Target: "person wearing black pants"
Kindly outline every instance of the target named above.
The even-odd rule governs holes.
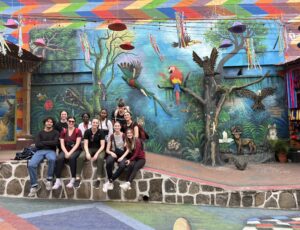
[[[126,130],[126,147],[128,151],[132,153],[132,156],[125,162],[128,166],[128,170],[126,178],[126,182],[120,185],[121,189],[125,191],[131,189],[131,183],[135,177],[138,171],[139,170],[145,165],[146,161],[145,157],[145,153],[143,149],[143,145],[142,141],[138,138],[134,137],[134,131],[130,128]]]
[[[114,124],[114,132],[109,138],[107,145],[107,153],[108,155],[106,159],[106,168],[108,180],[103,186],[103,192],[107,192],[107,190],[112,190],[114,186],[113,185],[113,181],[117,179],[121,174],[124,170],[126,166],[127,156],[129,154],[129,150],[125,150],[125,135],[120,131],[121,129],[121,125],[117,120]],[[118,168],[114,174],[113,172],[115,162],[118,162]]]
[[[70,181],[66,186],[68,188],[73,188],[74,183],[74,181],[75,183],[77,158],[78,158],[81,152],[81,143],[82,135],[81,130],[75,127],[75,121],[76,123],[75,117],[71,116],[67,118],[68,128],[63,130],[60,134],[60,142],[62,150],[59,154],[56,161],[56,170],[55,168],[56,181],[52,189],[58,189],[62,184],[60,177],[61,179],[61,173],[64,166],[65,160],[68,161],[70,166],[71,170],[72,177]]]

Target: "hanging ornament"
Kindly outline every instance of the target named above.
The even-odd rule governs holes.
[[[109,23],[108,27],[110,30],[117,31],[122,31],[127,29],[126,23],[125,25],[121,20],[115,20],[110,24]]]
[[[19,18],[18,29],[18,47],[19,45],[18,55],[20,58],[23,54],[23,49],[22,51],[23,41],[22,32],[23,20],[21,15],[19,15],[18,20]]]
[[[11,51],[10,50],[9,47],[6,42],[3,36],[3,34],[4,33],[0,32],[0,53],[1,53],[5,56],[7,54],[7,50]]]
[[[5,22],[4,26],[9,28],[14,29],[18,28],[18,22],[15,20],[11,18],[9,19],[8,19],[6,23]]]
[[[255,50],[253,38],[246,38],[245,42],[245,46],[247,55],[248,65],[248,69],[255,69],[259,68],[261,71],[261,67],[258,61],[258,59],[256,55]]]
[[[243,33],[246,29],[246,25],[242,24],[244,23],[238,22],[234,22],[232,26],[233,27],[228,28],[229,31],[233,33]]]
[[[79,33],[81,34],[79,35],[82,49],[83,53],[84,51],[85,60],[86,62],[90,62],[90,47],[87,35],[84,31],[83,33]]]
[[[185,34],[184,21],[184,14],[182,13],[176,12],[175,14],[176,20],[176,24],[178,40],[178,46],[179,48],[184,47],[184,49],[187,45],[185,41],[185,37],[188,36]]]
[[[219,47],[220,48],[227,48],[231,46],[232,46],[232,44],[230,40],[228,39],[224,39]]]
[[[42,38],[37,38],[34,42],[35,45],[38,46],[42,47],[46,46],[45,40]]]
[[[124,50],[131,50],[135,48],[130,42],[126,42],[122,44],[121,43],[120,48],[122,48]]]

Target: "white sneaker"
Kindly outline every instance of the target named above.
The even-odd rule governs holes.
[[[28,195],[28,197],[35,197],[37,193],[41,188],[41,187],[42,186],[38,185],[34,187],[31,187],[30,191]]]
[[[113,190],[114,186],[113,183],[112,183],[108,181],[104,184],[103,185],[103,190],[102,188],[103,192],[107,193],[106,192],[109,190]]]
[[[74,186],[75,178],[72,178],[68,184],[65,186],[68,188],[73,188]]]
[[[55,190],[61,187],[62,183],[61,185],[61,180],[60,179],[56,179],[56,181],[53,187],[52,186],[52,190]]]
[[[52,188],[52,182],[50,181],[46,181],[45,186],[46,186],[46,190],[50,191]]]
[[[122,184],[120,184],[121,189],[124,191],[130,190],[131,189],[130,184],[130,182],[126,182]]]

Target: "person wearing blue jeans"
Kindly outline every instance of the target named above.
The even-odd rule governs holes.
[[[46,158],[48,162],[48,169],[46,187],[47,190],[51,190],[55,164],[56,160],[56,149],[58,144],[59,136],[59,132],[53,128],[55,122],[53,118],[48,117],[43,120],[44,125],[44,129],[38,133],[37,137],[36,135],[35,145],[37,149],[36,153],[33,156],[28,163],[28,170],[30,178],[31,188],[28,197],[34,197],[38,191],[42,187],[38,184],[37,177],[37,169],[40,163]]]

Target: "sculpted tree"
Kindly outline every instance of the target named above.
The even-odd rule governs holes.
[[[210,57],[204,57],[203,59],[198,56],[196,52],[193,52],[193,60],[198,64],[200,68],[203,68],[204,74],[203,80],[203,84],[199,83],[203,88],[202,94],[193,90],[188,84],[189,75],[184,79],[184,83],[180,86],[181,90],[195,99],[197,104],[196,106],[200,106],[204,108],[205,131],[205,146],[203,152],[203,159],[202,163],[206,165],[215,166],[223,164],[220,154],[219,137],[218,133],[219,117],[223,106],[226,100],[233,91],[242,89],[262,81],[266,77],[270,74],[268,73],[249,83],[242,85],[227,85],[224,79],[223,70],[224,64],[241,50],[245,48],[245,39],[250,37],[255,36],[255,42],[256,52],[262,53],[265,49],[265,47],[262,42],[268,30],[263,26],[265,25],[259,23],[248,26],[244,33],[230,33],[226,28],[230,28],[230,22],[225,22],[221,21],[215,24],[216,28],[207,32],[205,36],[207,41],[212,45],[216,46],[220,44],[220,40],[225,39],[229,39],[233,45],[233,49],[220,60],[216,69],[216,63],[218,56],[218,52],[216,48],[213,48]],[[158,86],[159,88],[172,89],[172,87],[164,87]]]

